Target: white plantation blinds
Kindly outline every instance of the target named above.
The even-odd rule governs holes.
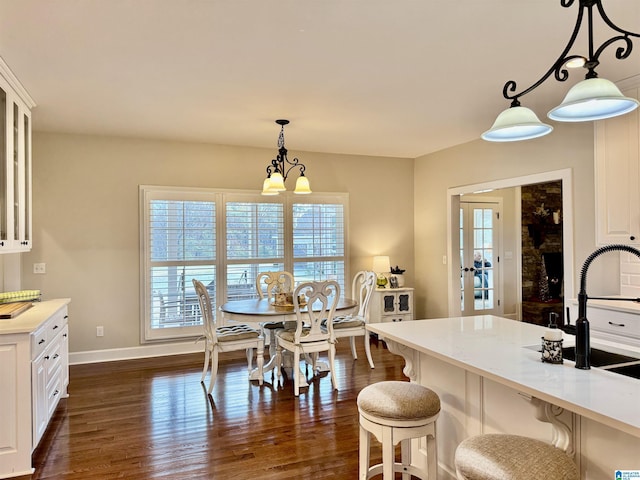
[[[258,193],[189,188],[140,186],[141,235],[141,325],[144,340],[148,341],[197,336],[202,334],[202,321],[192,281],[195,277],[206,285],[211,297],[213,311],[217,313],[217,306],[227,301],[257,297],[255,279],[261,271],[291,270],[297,282],[313,280],[336,279],[344,290],[346,274],[346,209],[348,196],[341,194],[314,194],[303,199],[289,193],[267,199]]]
[[[293,220],[293,241],[294,277],[300,281],[331,279],[337,280],[344,292],[344,269],[345,229],[344,204],[324,204],[294,203],[292,208]]]
[[[284,203],[247,202],[227,201],[225,205],[226,209],[226,248],[227,270],[227,299],[236,300],[257,297],[255,282],[257,275],[263,271],[278,271],[284,269]]]

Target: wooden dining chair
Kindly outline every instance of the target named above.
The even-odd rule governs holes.
[[[294,310],[296,314],[296,327],[276,331],[277,346],[276,351],[276,365],[278,369],[278,378],[282,377],[282,351],[286,350],[292,353],[294,385],[294,396],[299,396],[301,381],[300,359],[301,355],[312,359],[312,372],[316,372],[316,363],[319,352],[328,351],[330,373],[333,388],[337,390],[337,385],[335,373],[335,339],[332,321],[340,295],[340,286],[336,281],[309,282],[302,283],[296,288],[293,296]],[[299,299],[306,298],[307,304],[302,306]],[[322,328],[323,319],[327,319],[326,328]]]
[[[287,271],[267,271],[259,273],[256,279],[256,290],[260,299],[266,298],[271,302],[275,300],[275,294],[279,292],[292,292],[295,284],[293,274]],[[275,331],[284,328],[284,322],[276,322],[272,321],[260,323],[264,333],[269,333],[269,352],[271,358],[275,355],[276,344]]]
[[[349,338],[353,358],[357,359],[356,347],[355,342],[356,337],[364,337],[365,352],[370,366],[373,370],[374,364],[371,355],[369,333],[366,328],[369,318],[369,306],[372,295],[376,285],[376,274],[371,271],[360,271],[354,276],[352,286],[352,296],[358,303],[358,309],[357,313],[344,316],[335,316],[333,319],[333,328],[335,339],[345,338]],[[326,320],[323,324],[323,328],[326,328]]]
[[[259,384],[263,385],[264,345],[264,337],[261,330],[252,327],[246,324],[236,323],[219,327],[216,323],[216,318],[212,310],[211,302],[209,294],[203,283],[193,278],[193,284],[195,288],[204,325],[205,353],[205,360],[201,380],[203,384],[208,370],[211,364],[211,375],[207,393],[211,394],[215,383],[218,367],[218,358],[219,352],[246,350],[249,374],[251,373],[253,362],[253,349],[257,350],[257,367]]]

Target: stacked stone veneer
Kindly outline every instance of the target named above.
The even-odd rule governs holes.
[[[556,181],[540,184],[528,185],[521,187],[522,235],[522,297],[524,301],[539,298],[539,285],[542,257],[542,253],[553,252],[562,252],[562,230],[561,225],[553,225],[552,212],[559,210],[562,212],[562,181]],[[534,241],[530,234],[529,225],[534,224],[538,221],[534,213],[542,203],[550,213],[546,219],[547,227],[543,227],[543,242],[536,248]],[[640,263],[637,269],[640,273]],[[640,281],[637,286],[640,288]]]

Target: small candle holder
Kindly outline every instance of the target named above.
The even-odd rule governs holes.
[[[546,337],[541,337],[542,343],[541,360],[546,363],[561,364],[563,363],[563,359],[562,346],[563,340],[549,340],[544,338]]]

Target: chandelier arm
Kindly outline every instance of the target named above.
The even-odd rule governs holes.
[[[557,81],[563,82],[567,80],[569,76],[568,70],[563,67],[569,59],[575,58],[577,56],[567,56],[568,52],[573,46],[578,35],[583,18],[584,8],[590,8],[580,3],[577,18],[574,29],[566,46],[558,58],[544,75],[536,82],[526,89],[518,93],[511,95],[507,92],[515,92],[517,83],[513,80],[506,82],[503,88],[503,97],[508,100],[512,100],[512,106],[519,106],[519,97],[523,96],[530,92],[539,86],[553,73]],[[573,4],[575,0],[561,0],[561,7],[569,7]]]
[[[631,36],[635,37],[640,38],[640,33],[634,33],[623,29],[614,24],[605,13],[601,0],[598,0],[596,3],[598,11],[604,22],[607,25],[613,30],[618,32],[622,34],[626,37],[627,36]]]
[[[600,56],[605,49],[610,45],[621,40],[624,44],[624,46],[620,46],[616,49],[615,56],[618,59],[626,59],[630,54],[632,50],[633,46],[631,39],[624,35],[613,37],[605,42],[597,49],[593,55],[593,60],[597,63]]]

